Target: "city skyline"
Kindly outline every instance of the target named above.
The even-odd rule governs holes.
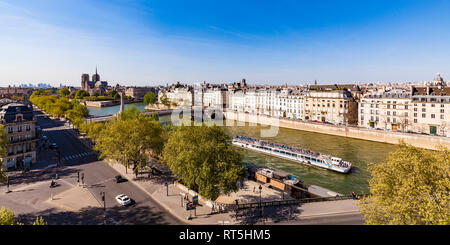
[[[0,86],[45,83],[58,87],[60,83],[70,86],[79,86],[81,73],[92,74],[97,65],[102,79],[113,84],[144,86],[163,85],[177,81],[190,84],[206,81],[213,83],[231,83],[246,78],[249,84],[290,85],[311,84],[316,80],[321,84],[364,82],[413,82],[428,81],[439,71],[447,81],[450,72],[450,62],[444,58],[450,54],[449,33],[442,32],[450,22],[450,18],[442,14],[450,5],[443,1],[397,1],[393,3],[385,1],[364,2],[350,1],[346,4],[329,2],[321,5],[305,2],[290,1],[274,4],[262,2],[257,5],[246,2],[229,2],[226,6],[200,1],[193,3],[172,2],[170,6],[166,2],[120,1],[52,1],[45,5],[35,2],[0,0],[0,29],[4,35],[0,40],[0,48],[3,58],[0,62]]]

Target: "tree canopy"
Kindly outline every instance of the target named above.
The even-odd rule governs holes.
[[[131,106],[127,108],[126,108],[120,113],[119,114],[119,120],[129,120],[138,118],[141,114],[141,112],[136,107],[132,106]]]
[[[214,200],[222,193],[226,194],[237,189],[237,181],[243,181],[244,175],[244,171],[241,154],[234,149],[231,143],[231,137],[225,132],[223,128],[216,126],[207,126],[203,124],[202,126],[181,126],[171,133],[164,148],[163,155],[163,162],[168,165],[172,172],[177,175],[187,187],[196,191],[205,197]]]
[[[115,160],[129,168],[131,166],[134,170],[138,170],[146,166],[150,157],[156,157],[160,155],[163,147],[162,128],[158,122],[154,121],[149,117],[143,116],[139,116],[141,117],[124,120],[114,120],[108,123],[104,129],[100,131],[99,135],[96,138],[96,144],[95,149],[101,152],[101,157]]]
[[[424,225],[435,224],[448,225],[450,222],[450,207],[449,200],[450,180],[449,176],[450,172],[450,153],[448,149],[442,148],[437,151],[433,151],[414,147],[403,143],[399,145],[395,151],[390,154],[386,161],[379,164],[369,164],[369,171],[372,177],[369,183],[371,196],[362,199],[359,204],[367,224],[393,224],[398,225],[415,224]]]
[[[58,90],[57,89],[57,93],[61,95],[62,96],[68,96],[70,93],[69,89],[65,87],[63,88],[62,88]]]
[[[38,90],[33,93],[30,97],[30,101],[38,107],[43,110],[52,115],[57,117],[61,117],[66,116],[74,125],[78,125],[83,122],[83,118],[88,116],[89,114],[87,107],[81,104],[75,98],[71,101],[65,97],[58,95],[49,93],[51,91],[44,91]]]
[[[158,99],[157,98],[156,94],[152,92],[149,92],[145,94],[144,99],[144,103],[153,105],[154,104],[156,103]]]

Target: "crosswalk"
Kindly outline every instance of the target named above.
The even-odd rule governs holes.
[[[69,156],[63,157],[64,162],[65,161],[79,158],[84,157],[95,154],[95,152],[93,151],[89,151],[91,152],[86,152],[75,154]]]

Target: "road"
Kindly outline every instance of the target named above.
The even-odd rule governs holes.
[[[114,177],[119,174],[106,163],[98,160],[98,155],[71,133],[70,128],[60,121],[44,118],[40,112],[36,110],[37,118],[37,123],[42,129],[42,134],[47,136],[50,143],[56,143],[61,153],[61,167],[57,170],[60,186],[54,189],[56,194],[77,185],[78,173],[84,174],[84,181],[86,186],[99,203],[98,207],[103,205],[100,193],[104,191],[106,195],[107,224],[184,224],[168,212],[147,194],[129,181],[116,184]],[[26,176],[17,176],[14,180],[13,193],[0,195],[0,202],[5,204],[8,208],[12,207],[15,212],[19,214],[22,220],[30,220],[38,215],[53,224],[103,224],[103,208],[86,208],[77,213],[56,209],[45,204],[44,201],[49,199],[50,193],[48,185],[56,172],[44,173],[43,168],[51,163],[56,163],[58,159],[56,152],[51,150],[40,150],[41,160],[33,167],[33,171]],[[124,207],[118,204],[114,198],[120,194],[125,194],[134,200],[134,204]],[[20,188],[31,190],[27,192],[19,192]],[[31,196],[34,201],[32,204],[28,200]]]

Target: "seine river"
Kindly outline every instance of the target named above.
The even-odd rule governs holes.
[[[278,135],[271,138],[260,138],[261,129],[268,129],[268,126],[250,126],[248,123],[243,126],[227,126],[227,128],[232,135],[241,135],[287,145],[336,156],[353,163],[352,171],[348,174],[343,174],[317,168],[251,151],[240,149],[244,154],[244,162],[250,163],[259,166],[282,170],[295,175],[307,183],[320,186],[342,194],[349,194],[353,191],[359,193],[368,193],[369,189],[368,182],[369,176],[367,169],[369,163],[378,163],[386,159],[388,155],[395,147],[394,145],[348,138],[304,131],[283,128],[279,128]],[[98,108],[89,108],[92,115],[104,115],[117,113],[119,106],[114,107]],[[144,103],[136,103],[136,107],[141,110],[144,110]],[[170,116],[162,116],[159,121],[165,121],[170,120]]]

